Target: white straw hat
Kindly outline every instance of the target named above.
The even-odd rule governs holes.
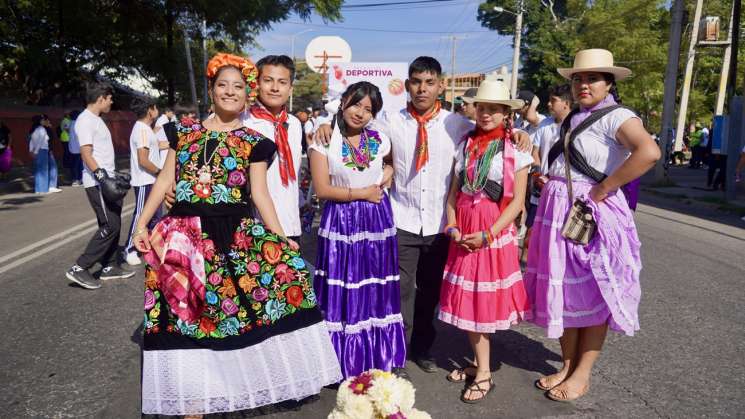
[[[516,99],[511,99],[508,87],[502,82],[498,80],[490,80],[486,79],[480,83],[476,96],[472,97],[463,97],[464,102],[471,103],[490,103],[501,104],[509,107],[512,109],[519,109],[524,105],[524,101]]]
[[[613,74],[617,82],[626,78],[632,74],[630,69],[623,67],[614,66],[614,60],[611,52],[604,49],[588,49],[578,51],[574,59],[574,63],[572,68],[557,68],[558,73],[567,79],[571,79],[572,75],[579,72],[593,72],[608,73]]]

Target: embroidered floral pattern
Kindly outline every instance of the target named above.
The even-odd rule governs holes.
[[[366,129],[360,139],[360,143],[358,148],[354,148],[344,141],[342,145],[342,161],[345,167],[361,171],[368,167],[371,162],[374,161],[382,141],[377,131]]]
[[[201,239],[206,278],[205,307],[199,320],[192,322],[183,322],[169,312],[167,332],[182,334],[196,339],[211,338],[223,338],[242,334],[256,327],[267,326],[299,310],[313,308],[316,304],[316,298],[309,281],[309,274],[304,260],[275,234],[268,231],[260,224],[246,217],[234,234],[230,250],[227,254],[219,251],[212,240],[203,232]],[[161,297],[155,272],[148,267],[146,271],[145,308],[145,333],[156,333],[160,331]]]
[[[254,146],[261,140],[261,136],[249,130],[239,129],[228,132],[209,131],[200,124],[184,119],[178,126],[178,143],[176,155],[177,163],[176,168],[179,180],[176,186],[176,202],[219,204],[217,203],[239,203],[244,197],[243,190],[247,182],[248,159]],[[217,143],[216,149],[205,150],[208,144]],[[206,151],[209,166],[203,169]],[[200,171],[206,169],[205,173]]]

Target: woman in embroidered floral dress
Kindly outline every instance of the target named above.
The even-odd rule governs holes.
[[[357,375],[372,368],[390,371],[404,366],[406,357],[405,338],[400,306],[398,259],[396,233],[390,202],[382,186],[388,182],[393,174],[392,168],[384,165],[383,158],[392,150],[389,137],[365,127],[382,107],[381,94],[376,86],[368,82],[351,84],[342,96],[340,109],[336,116],[334,129],[329,146],[317,144],[311,146],[311,165],[314,187],[319,198],[326,200],[318,235],[318,248],[314,286],[345,378]]]
[[[202,125],[187,119],[165,126],[171,147],[164,167],[143,210],[134,241],[147,260],[146,273],[142,392],[142,411],[149,414],[192,415],[241,410],[316,394],[325,385],[339,381],[340,371],[322,316],[317,308],[307,269],[295,243],[285,238],[267,190],[266,172],[277,148],[272,141],[241,126],[239,115],[255,85],[256,69],[249,60],[228,54],[218,54],[210,61],[207,71],[216,115]],[[161,220],[148,236],[146,225],[176,178],[176,202],[168,216]],[[250,219],[252,200],[267,226]]]
[[[460,399],[467,404],[481,402],[494,386],[491,378],[489,333],[507,329],[526,317],[529,308],[520,270],[515,227],[513,222],[521,210],[526,189],[528,170],[533,161],[530,154],[515,150],[510,140],[512,131],[509,121],[510,110],[521,107],[521,101],[510,99],[509,90],[501,81],[485,80],[479,87],[476,97],[471,99],[476,103],[477,116],[476,129],[468,134],[457,155],[447,208],[448,225],[444,231],[451,238],[441,291],[439,319],[467,332],[475,357],[475,365],[454,370],[447,378],[451,382],[467,382]]]

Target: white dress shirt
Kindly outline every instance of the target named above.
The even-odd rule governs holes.
[[[455,157],[458,150],[458,145],[467,133],[474,128],[474,124],[464,116],[444,110],[426,124],[428,135],[428,162],[416,173],[415,150],[417,141],[418,125],[416,120],[404,109],[397,113],[387,114],[373,122],[373,128],[385,134],[390,138],[392,145],[394,180],[390,195],[396,227],[411,233],[427,236],[440,233],[446,224],[446,205]]]
[[[288,140],[292,155],[292,159],[295,171],[296,180],[289,179],[288,186],[283,185],[281,180],[278,157],[267,171],[267,181],[269,192],[274,204],[280,224],[286,236],[300,236],[302,232],[299,209],[299,190],[302,144],[302,131],[300,122],[294,115],[288,115]],[[271,140],[275,142],[275,128],[272,122],[254,117],[248,111],[243,114],[242,121],[245,127],[258,132]]]

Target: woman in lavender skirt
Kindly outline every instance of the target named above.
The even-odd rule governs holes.
[[[583,199],[592,210],[598,230],[586,246],[563,238],[561,231],[571,206],[568,192],[564,156],[559,154],[549,166],[549,181],[543,189],[529,248],[528,265],[524,280],[533,311],[533,322],[547,329],[549,338],[559,338],[564,365],[558,373],[538,379],[535,384],[555,401],[569,401],[579,398],[588,391],[593,364],[598,357],[609,328],[630,336],[639,328],[638,309],[641,293],[639,278],[641,268],[640,245],[631,209],[620,187],[644,174],[660,158],[660,150],[644,128],[640,119],[630,109],[618,108],[607,113],[578,135],[572,143],[591,167],[605,174],[604,180],[598,183],[577,170],[575,164],[569,165],[574,198]],[[631,70],[614,66],[612,53],[601,49],[578,51],[573,68],[558,69],[561,75],[570,80],[575,103],[579,103],[579,110],[570,114],[570,132],[596,111],[616,104],[617,94],[614,83],[630,76]]]
[[[316,144],[309,147],[313,184],[318,197],[326,201],[319,229],[314,287],[345,378],[357,375],[372,368],[390,371],[404,366],[406,354],[404,328],[400,308],[399,276],[396,232],[390,202],[384,188],[393,175],[392,167],[384,165],[383,160],[391,151],[391,143],[387,135],[365,128],[382,106],[382,97],[377,87],[369,82],[351,84],[342,96],[340,108],[335,117],[333,134],[327,146]]]

